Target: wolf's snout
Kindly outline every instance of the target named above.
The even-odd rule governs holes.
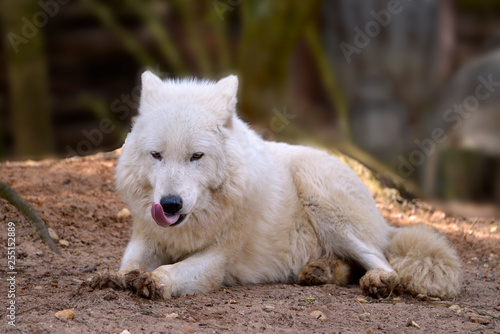
[[[179,212],[182,208],[183,206],[183,202],[181,197],[176,195],[167,195],[169,196],[162,197],[160,201],[160,204],[166,214],[174,215]]]

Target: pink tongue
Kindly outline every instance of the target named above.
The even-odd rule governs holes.
[[[173,215],[165,215],[164,211],[160,204],[153,202],[151,209],[151,213],[152,217],[158,225],[164,227],[169,226],[177,222],[180,216],[179,214]]]

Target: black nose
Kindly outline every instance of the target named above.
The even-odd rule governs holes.
[[[172,215],[173,215],[179,212],[182,208],[183,203],[182,202],[182,198],[178,196],[174,195],[169,195],[162,198],[161,197],[160,203],[165,213]]]

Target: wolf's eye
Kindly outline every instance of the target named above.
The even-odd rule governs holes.
[[[190,159],[190,161],[193,161],[201,159],[204,155],[204,153],[200,152],[196,152],[198,153],[194,153]]]
[[[161,153],[154,151],[152,153],[151,151],[151,156],[155,159],[160,161],[162,160],[162,156]]]

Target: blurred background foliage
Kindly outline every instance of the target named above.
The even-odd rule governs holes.
[[[3,42],[0,46],[0,159],[5,160],[84,155],[120,147],[136,114],[140,93],[139,75],[147,68],[164,78],[190,76],[218,79],[230,73],[238,74],[240,80],[239,113],[265,138],[313,144],[353,156],[378,173],[385,181],[413,194],[445,199],[500,204],[500,86],[500,0],[434,0],[417,1],[401,0],[308,0],[212,0],[208,1],[154,0],[39,0],[0,0],[0,14]]]

